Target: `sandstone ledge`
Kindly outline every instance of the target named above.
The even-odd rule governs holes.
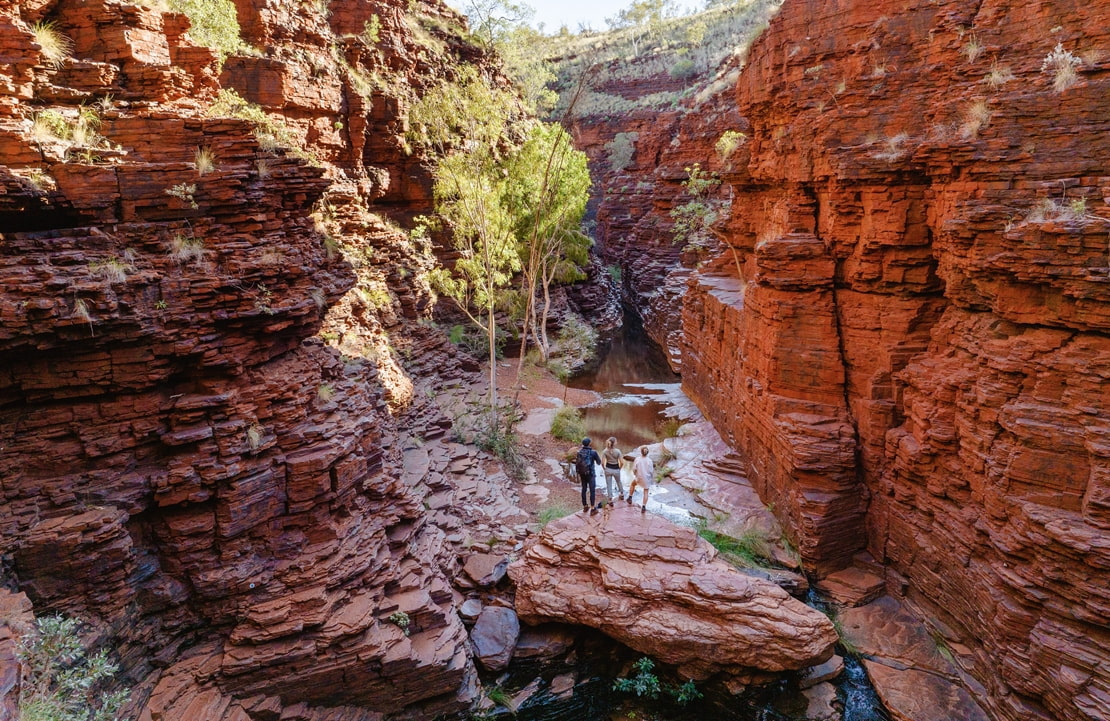
[[[756,671],[782,672],[816,664],[830,658],[837,635],[826,617],[796,600],[775,584],[743,573],[716,558],[717,552],[694,531],[630,507],[618,507],[596,516],[574,515],[551,523],[508,572],[517,585],[516,607],[522,621],[531,625],[555,620],[594,628],[699,680],[717,673],[741,674]]]

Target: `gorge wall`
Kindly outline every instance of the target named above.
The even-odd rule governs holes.
[[[742,261],[739,278],[731,250],[696,270],[683,305],[683,381],[685,389],[750,461],[752,480],[794,537],[808,567],[822,573],[843,567],[864,550],[886,565],[887,588],[924,614],[996,718],[1074,721],[1110,718],[1110,384],[1110,175],[1110,6],[1103,2],[787,2],[752,51],[738,84],[739,112],[750,127],[733,175],[731,216],[718,230]]]
[[[341,719],[422,718],[464,707],[476,693],[469,644],[448,583],[457,559],[445,536],[459,522],[432,516],[450,500],[448,476],[468,466],[466,450],[407,468],[401,454],[415,442],[441,437],[450,423],[428,403],[435,385],[461,378],[454,348],[416,322],[428,316],[430,249],[414,244],[390,217],[428,210],[427,162],[405,148],[403,109],[413,91],[447,76],[460,61],[484,62],[484,55],[462,41],[461,18],[439,4],[238,2],[244,47],[220,63],[214,50],[193,43],[185,16],[115,0],[0,4],[0,382],[0,538],[4,538],[3,583],[27,592],[37,613],[58,612],[82,617],[92,643],[112,646],[142,719]],[[46,20],[73,42],[68,58],[48,59],[31,25]],[[389,619],[407,613],[407,629]],[[219,91],[234,88],[249,104]]]

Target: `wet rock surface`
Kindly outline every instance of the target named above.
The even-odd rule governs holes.
[[[827,618],[796,600],[772,582],[746,575],[715,558],[717,552],[694,531],[619,503],[613,509],[597,515],[577,514],[552,522],[508,572],[517,585],[516,610],[524,622],[533,624],[553,620],[592,627],[639,651],[679,668],[694,678],[704,678],[718,672],[784,671],[818,663],[831,656],[835,635]]]

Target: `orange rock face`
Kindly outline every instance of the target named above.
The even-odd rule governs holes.
[[[749,677],[753,674],[800,669],[829,659],[837,636],[830,621],[821,613],[801,603],[771,581],[742,573],[716,557],[716,551],[693,530],[622,504],[597,516],[573,515],[549,524],[540,537],[508,571],[517,585],[516,608],[522,620],[532,624],[555,621],[593,627],[639,651],[677,667],[687,677],[702,679],[714,674]]]
[[[808,565],[823,572],[844,566],[863,548],[888,565],[887,588],[913,599],[952,648],[957,662],[981,687],[983,706],[996,718],[1076,721],[1110,716],[1110,519],[1108,515],[1110,311],[1110,181],[1105,160],[1110,154],[1110,4],[1015,4],[1001,2],[809,3],[788,1],[753,50],[738,87],[739,109],[751,127],[743,169],[730,179],[734,194],[724,238],[741,257],[741,278],[728,252],[692,277],[684,307],[684,386],[710,418],[751,458],[751,480],[793,533]]]

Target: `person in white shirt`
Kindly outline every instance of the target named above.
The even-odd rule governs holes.
[[[629,504],[633,504],[632,497],[638,485],[643,489],[643,502],[641,506],[641,512],[646,512],[646,504],[648,500],[649,487],[654,477],[654,464],[648,456],[648,446],[640,446],[640,456],[633,462],[633,480],[630,486],[627,499]]]

